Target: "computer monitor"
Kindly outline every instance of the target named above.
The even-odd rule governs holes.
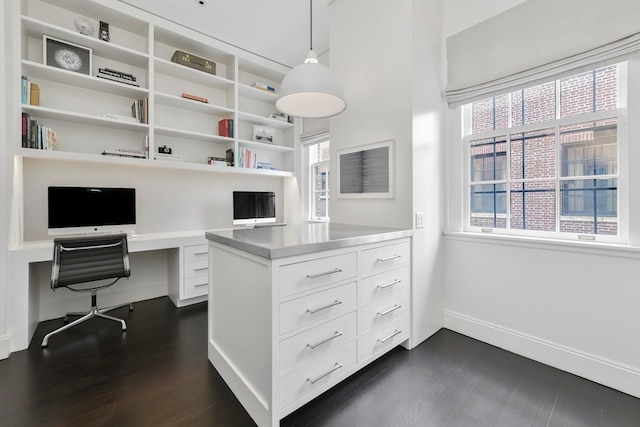
[[[80,187],[64,186],[50,186],[48,190],[48,235],[82,234],[93,233],[126,232],[135,232],[136,224],[136,196],[134,188]]]
[[[275,192],[246,191],[233,191],[233,225],[248,225],[266,223],[275,223],[276,219],[275,198]]]

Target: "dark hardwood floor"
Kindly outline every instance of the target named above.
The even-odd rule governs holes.
[[[135,310],[130,315],[125,307],[111,313],[127,319],[128,331],[123,335],[117,325],[98,318],[51,338],[47,349],[40,349],[41,337],[62,324],[61,320],[41,322],[29,349],[12,354],[9,359],[0,361],[0,426],[251,426],[255,425],[207,360],[206,328],[207,303],[178,309],[165,297],[134,304]],[[610,426],[615,427],[640,426],[640,400],[627,395],[446,330],[442,330],[413,350],[396,349],[284,419],[281,426],[448,426]]]

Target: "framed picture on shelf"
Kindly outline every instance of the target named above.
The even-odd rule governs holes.
[[[43,63],[47,65],[63,69],[88,75],[91,75],[92,65],[92,49],[44,35],[43,37],[44,47]]]
[[[274,144],[274,130],[273,128],[255,125],[253,127],[253,141],[263,142],[271,144]]]

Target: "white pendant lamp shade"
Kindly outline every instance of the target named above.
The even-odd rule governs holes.
[[[327,67],[317,62],[314,52],[310,51],[307,61],[293,68],[285,77],[281,84],[280,91],[280,96],[276,103],[276,108],[282,113],[296,117],[305,118],[324,118],[334,116],[345,110],[346,106],[342,90],[338,82]]]

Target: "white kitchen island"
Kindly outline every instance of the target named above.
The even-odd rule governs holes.
[[[229,230],[205,233],[209,243],[209,307],[208,358],[259,427],[277,426],[282,418],[324,392],[364,366],[400,344],[407,346],[410,336],[411,278],[411,231],[339,224],[319,223],[306,225]]]

